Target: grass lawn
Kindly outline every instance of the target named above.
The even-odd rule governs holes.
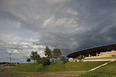
[[[11,69],[10,70],[10,71],[21,72],[53,72],[68,71],[86,71],[91,69],[95,67],[104,63],[106,62],[68,62],[64,64],[61,62],[57,62],[59,63],[50,63],[52,64],[45,66],[47,67],[43,67],[40,63],[39,65],[37,64],[28,63],[20,64],[16,66]]]
[[[116,62],[113,62],[109,64],[96,70],[92,72],[89,72],[79,76],[80,77],[116,77]]]

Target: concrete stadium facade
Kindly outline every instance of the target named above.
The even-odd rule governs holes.
[[[112,45],[103,46],[89,49],[76,52],[72,53],[66,56],[70,59],[71,58],[75,58],[80,55],[82,55],[86,58],[83,59],[83,61],[116,61],[116,44],[112,44]]]

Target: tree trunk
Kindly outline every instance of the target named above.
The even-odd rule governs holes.
[[[52,62],[54,62],[54,59],[52,57]]]
[[[34,62],[35,64],[35,59]]]
[[[56,63],[58,61],[56,57]]]

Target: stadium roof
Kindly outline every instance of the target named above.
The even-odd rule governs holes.
[[[66,56],[69,57],[75,58],[80,55],[88,55],[89,54],[96,55],[96,53],[104,52],[114,50],[116,50],[116,44],[112,44],[112,45],[103,46],[89,49],[79,51],[72,53]]]

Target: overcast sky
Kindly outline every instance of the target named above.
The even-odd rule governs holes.
[[[116,0],[0,0],[0,61],[9,61],[9,53],[12,53],[12,61],[15,62],[26,62],[26,60],[29,56],[31,51],[38,51],[42,58],[44,55],[44,50],[46,46],[49,46],[51,49],[56,48],[60,48],[63,53],[63,55],[66,55],[70,53],[89,48],[99,46],[106,45],[114,43],[116,43]]]

